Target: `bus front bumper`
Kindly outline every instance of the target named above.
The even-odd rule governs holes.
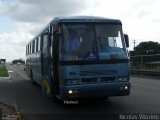
[[[112,83],[90,84],[80,85],[64,86],[60,86],[60,98],[63,99],[73,99],[86,98],[101,97],[118,96],[125,96],[130,94],[130,89],[131,83],[129,82],[118,82],[116,83]]]

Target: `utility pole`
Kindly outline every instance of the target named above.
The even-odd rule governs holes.
[[[136,40],[133,40],[134,47],[135,49]]]

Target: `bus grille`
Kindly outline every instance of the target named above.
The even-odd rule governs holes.
[[[97,78],[83,78],[81,79],[83,83],[97,83]]]
[[[101,77],[101,82],[106,82],[115,81],[116,79],[116,77]]]
[[[88,84],[86,83],[91,84],[92,84],[100,82],[112,82],[116,80],[116,77],[103,77],[99,78],[81,78],[81,79],[84,84]]]

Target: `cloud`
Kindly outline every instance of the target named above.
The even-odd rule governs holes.
[[[19,22],[17,23],[18,25],[19,32],[20,31],[24,33],[29,34],[34,36],[42,30],[46,25],[45,23],[40,24],[38,23],[27,23]]]
[[[22,58],[25,59],[25,47],[20,47],[15,44],[7,44],[3,43],[3,45],[0,41],[1,46],[0,47],[0,57],[3,58],[4,58],[8,61],[6,62],[11,61],[14,59]]]
[[[15,21],[17,26],[16,28],[12,29],[14,31],[6,31],[0,34],[0,44],[1,44],[0,48],[1,52],[0,51],[0,56],[4,55],[8,55],[9,60],[19,56],[25,56],[25,46],[32,38],[34,36],[52,19],[57,16],[87,15],[100,16],[111,18],[116,18],[122,20],[124,33],[128,33],[130,41],[132,47],[132,40],[136,39],[138,43],[145,40],[153,40],[157,41],[160,40],[160,28],[157,26],[160,26],[160,18],[157,14],[160,10],[159,6],[160,4],[159,0],[129,0],[131,1],[125,0],[79,0],[81,1],[75,0],[0,0],[0,16],[6,16]],[[12,23],[7,24],[13,24]]]
[[[30,40],[32,36],[28,33],[23,33],[25,32],[16,31],[18,32],[5,33],[1,33],[0,36],[0,42],[9,43],[18,44],[23,41],[25,44],[26,40],[27,42],[29,38]]]
[[[137,14],[137,18],[141,18],[144,17],[148,15],[148,12],[142,12],[144,11],[141,12]]]
[[[85,1],[87,0],[76,1],[78,0],[39,0],[41,1],[33,0],[13,0],[11,3],[11,0],[8,4],[8,2],[1,2],[6,6],[7,10],[5,12],[6,14],[17,21],[23,22],[36,23],[40,23],[47,22],[56,16],[63,16],[79,14],[83,11],[85,11],[88,9],[91,2],[91,0]]]
[[[0,57],[6,58],[8,62],[9,61],[10,61],[14,59],[20,58],[20,57],[24,59],[25,57],[25,47],[28,42],[33,37],[29,32],[28,33],[29,29],[23,29],[23,32],[21,29],[23,28],[19,27],[19,30],[15,32],[6,33],[5,31],[5,33],[1,33],[0,36]]]

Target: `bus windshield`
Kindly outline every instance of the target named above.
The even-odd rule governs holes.
[[[123,41],[121,25],[113,24],[80,24],[76,23],[78,24],[63,24],[60,26],[60,30],[62,35],[60,42],[60,48],[59,46],[60,56],[60,61],[89,61],[102,60],[121,59],[125,59],[128,57],[127,56],[123,48],[122,39]]]

